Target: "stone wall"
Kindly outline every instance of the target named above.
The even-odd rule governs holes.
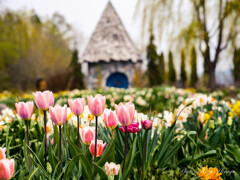
[[[88,67],[86,65],[86,68],[88,68],[88,74],[87,72],[85,75],[87,87],[89,89],[96,89],[98,85],[98,72],[101,72],[101,81],[102,79],[101,86],[102,88],[106,87],[106,83],[107,79],[111,74],[116,73],[122,73],[126,75],[128,79],[129,87],[129,88],[133,86],[134,68],[135,64],[133,62],[129,61],[112,61],[109,63],[105,62],[93,63],[88,63]]]

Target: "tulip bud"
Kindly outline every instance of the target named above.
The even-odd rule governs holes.
[[[218,117],[217,125],[221,125],[222,123],[222,118],[220,117]]]
[[[48,161],[47,164],[47,171],[50,175],[52,172],[52,168],[50,163]]]
[[[112,129],[116,128],[118,121],[116,113],[113,111],[109,111],[111,110],[104,112],[103,116],[104,116],[105,123],[108,128]]]
[[[93,127],[88,126],[84,126],[84,127],[80,129],[80,136],[82,140],[85,144],[89,145],[94,138],[95,136],[95,128]]]
[[[232,118],[230,117],[228,117],[227,125],[230,126],[232,125]]]
[[[104,143],[104,145],[102,140],[97,140],[97,148],[96,157],[97,157],[101,156],[106,145],[106,143]],[[89,148],[90,152],[94,157],[95,151],[95,144],[94,140],[92,140],[90,145]]]
[[[29,102],[24,103],[26,102],[20,102],[15,104],[17,111],[18,115],[23,119],[26,120],[30,120],[31,116],[32,116],[33,112],[34,105],[32,101],[27,101]]]
[[[36,104],[38,108],[44,110],[48,110],[50,106],[53,106],[54,102],[54,97],[52,92],[50,91],[46,91],[42,92],[38,91],[35,93],[33,93],[35,101]]]
[[[214,129],[215,128],[214,124],[214,120],[210,120],[210,125],[208,126],[212,129]]]
[[[94,98],[92,97],[94,96],[88,96],[87,98],[88,102],[88,106],[91,113],[95,116],[99,116],[104,112],[105,104],[105,96],[103,96],[99,94]]]
[[[152,120],[143,120],[145,121],[141,121],[141,125],[143,129],[148,130],[150,130],[152,127]]]
[[[68,99],[68,102],[71,110],[73,114],[77,115],[78,116],[82,114],[84,110],[85,102],[84,98],[78,98],[76,99]]]
[[[66,122],[67,116],[67,107],[65,104],[64,107],[63,107],[56,105],[58,106],[52,107],[50,107],[50,115],[53,122],[58,125],[62,125]]]
[[[14,169],[15,163],[13,159],[9,160],[10,159],[1,159],[0,162],[0,179],[2,180],[9,179],[13,176],[14,172]]]
[[[117,175],[118,175],[120,168],[120,164],[117,164],[116,166],[116,164],[112,162],[110,163],[106,162],[105,165],[106,174],[109,176],[111,172],[112,172],[114,176]]]
[[[129,102],[125,104],[121,103],[118,105],[115,104],[115,108],[118,119],[121,125],[125,126],[129,126],[133,121],[135,113],[135,107],[133,103]]]

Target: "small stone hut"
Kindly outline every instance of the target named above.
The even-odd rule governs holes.
[[[88,89],[95,89],[99,87],[107,87],[128,88],[133,85],[133,81],[135,70],[141,68],[142,59],[140,58],[140,54],[124,27],[122,22],[110,1],[109,1],[97,25],[95,30],[92,35],[87,46],[80,59],[80,63],[82,63],[82,71],[85,75],[85,79],[86,85]]]

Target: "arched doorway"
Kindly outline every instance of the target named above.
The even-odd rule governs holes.
[[[123,88],[127,89],[128,87],[128,79],[126,75],[122,73],[114,73],[110,75],[107,79],[106,86],[110,87]]]

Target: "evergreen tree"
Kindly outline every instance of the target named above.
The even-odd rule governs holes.
[[[183,87],[185,87],[187,79],[187,76],[185,68],[186,64],[185,63],[185,55],[183,49],[181,52],[181,70],[180,75],[181,81],[183,85]]]
[[[190,85],[193,87],[196,87],[196,84],[198,80],[197,73],[197,59],[195,47],[193,47],[191,51],[191,58],[190,62],[191,68]]]
[[[159,73],[159,84],[163,84],[165,80],[165,68],[164,55],[165,54],[161,53],[159,59],[158,69]]]
[[[169,51],[168,58],[169,63],[168,61],[169,68],[168,75],[169,81],[171,84],[175,84],[176,82],[176,73],[175,68],[173,62],[173,58],[172,53],[173,52]]]
[[[237,84],[239,84],[240,80],[240,48],[238,49],[235,48],[234,53],[233,59],[234,67],[233,72],[236,85]]]
[[[157,63],[158,57],[158,55],[156,51],[156,47],[153,42],[154,41],[154,37],[152,34],[150,37],[150,41],[148,46],[147,47],[147,54],[148,64],[148,68],[147,73],[150,85],[153,86],[157,85],[158,83],[158,73],[159,75]]]
[[[71,83],[70,88],[73,89],[77,88],[78,89],[83,89],[84,87],[84,76],[82,72],[81,71],[81,65],[82,64],[78,63],[78,50],[75,49],[72,53],[72,57],[70,65],[71,71],[71,80],[73,80],[69,83]]]

